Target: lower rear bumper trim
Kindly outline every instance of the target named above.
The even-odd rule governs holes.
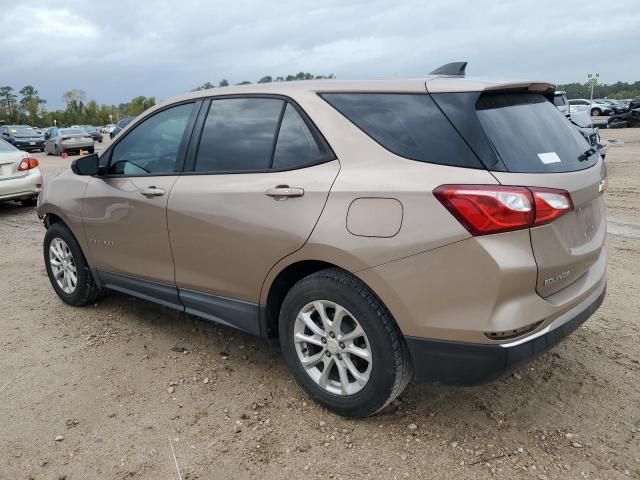
[[[586,321],[601,306],[606,294],[606,285],[601,294],[591,303],[572,318],[556,328],[525,342],[506,347],[499,344],[478,344],[411,337],[405,337],[413,362],[416,380],[451,385],[474,385],[486,383],[505,375],[524,363],[532,360],[554,347]]]

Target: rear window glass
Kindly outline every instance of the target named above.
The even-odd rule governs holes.
[[[540,94],[512,94],[484,95],[479,98],[476,107],[478,116],[496,151],[510,172],[525,173],[547,173],[575,171],[587,168],[595,164],[599,155],[584,156],[590,147],[580,133],[553,104]]]
[[[11,145],[11,144],[1,139],[0,140],[0,153],[13,152],[17,150],[16,148]]]
[[[66,129],[61,129],[60,132],[61,134],[70,135],[78,134],[82,134],[86,133],[82,130],[75,128],[70,128]]]
[[[565,97],[561,95],[558,95],[554,96],[554,104],[557,106],[562,106],[566,105]]]
[[[10,127],[9,129],[12,134],[17,135],[32,135],[37,136],[38,134],[33,128],[29,127]]]
[[[414,160],[445,165],[476,168],[483,168],[479,161],[428,94],[368,93],[326,93],[321,95],[326,101],[367,134],[386,149],[400,156]]]

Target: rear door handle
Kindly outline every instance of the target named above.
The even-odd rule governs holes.
[[[165,194],[165,190],[161,188],[158,188],[154,186],[150,186],[141,191],[141,194],[145,196],[161,196]]]
[[[284,185],[282,185],[266,190],[265,194],[275,199],[284,199],[290,197],[300,197],[304,195],[304,189],[295,187],[291,187]]]

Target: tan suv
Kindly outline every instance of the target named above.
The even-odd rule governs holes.
[[[267,338],[278,338],[286,361],[298,383],[316,400],[341,415],[366,416],[377,412],[399,395],[415,373],[417,379],[452,384],[476,384],[491,380],[552,347],[584,322],[601,304],[606,288],[605,215],[603,196],[607,173],[603,162],[553,104],[553,84],[476,81],[463,76],[435,75],[423,79],[380,81],[312,81],[241,86],[194,92],[155,106],[131,122],[103,154],[85,156],[45,186],[37,209],[45,224],[44,257],[51,284],[63,301],[73,305],[91,304],[105,289],[112,289]]]

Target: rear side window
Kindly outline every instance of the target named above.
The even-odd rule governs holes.
[[[274,140],[284,101],[273,98],[230,98],[213,100],[204,126],[196,160],[195,171],[203,172],[265,171],[270,168]]]
[[[276,148],[274,153],[273,164],[273,169],[290,169],[312,164],[323,160],[326,156],[326,152],[320,148],[306,124],[296,109],[292,104],[287,104],[277,138]]]
[[[326,93],[321,95],[326,101],[367,134],[386,149],[400,156],[414,160],[452,166],[475,168],[483,168],[481,163],[433,101],[428,94],[368,93]]]
[[[550,101],[540,94],[521,93],[481,95],[476,104],[477,114],[486,133],[509,172],[524,173],[541,173],[568,172],[588,168],[597,162],[598,155],[585,156],[589,146],[580,133]]]

